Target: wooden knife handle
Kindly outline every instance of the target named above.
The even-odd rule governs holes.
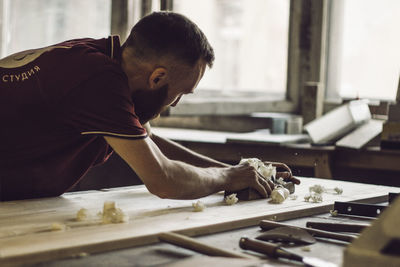
[[[242,237],[239,242],[239,244],[240,248],[253,251],[270,256],[270,257],[274,257],[276,258],[278,256],[276,252],[279,247],[276,245],[268,242],[260,241],[246,237]]]
[[[365,224],[357,224],[337,223],[317,222],[311,222],[311,221],[306,223],[306,227],[309,228],[328,231],[337,232],[359,233],[367,227],[369,226]]]
[[[179,234],[170,232],[159,233],[158,237],[160,240],[177,246],[181,247],[207,255],[211,256],[215,256],[235,258],[243,258],[247,259],[251,258],[253,259],[255,258],[244,254],[226,250],[211,246],[200,242],[192,238]]]
[[[279,227],[284,227],[282,226],[290,227],[299,228],[304,230],[316,237],[321,237],[333,239],[348,242],[352,242],[356,237],[352,235],[336,233],[333,232],[320,230],[316,229],[308,228],[293,226],[285,224],[272,221],[265,220],[261,220],[263,221],[260,221],[259,226],[264,230],[270,230]]]

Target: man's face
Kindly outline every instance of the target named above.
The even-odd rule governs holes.
[[[143,124],[156,117],[170,106],[175,107],[183,95],[192,93],[197,86],[203,75],[206,67],[204,63],[200,62],[194,66],[196,67],[190,68],[185,67],[175,72],[179,74],[168,76],[170,77],[165,83],[165,84],[156,89],[147,89],[137,90],[132,93],[132,97],[135,107],[135,112],[138,116],[142,124]]]

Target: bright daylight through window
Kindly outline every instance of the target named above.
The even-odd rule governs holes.
[[[261,93],[271,95],[277,95],[283,98],[286,91],[287,62],[289,15],[289,0],[253,0],[249,1],[241,0],[174,0],[174,10],[191,18],[204,32],[215,49],[216,59],[215,64],[211,71],[207,72],[197,88],[200,90],[216,90],[226,95],[234,95],[245,92],[255,92],[257,96]]]
[[[328,75],[328,98],[353,97],[395,100],[400,71],[400,36],[399,32],[400,20],[400,1],[396,0],[332,0],[333,7],[331,21],[330,44],[330,57]]]
[[[19,51],[46,46],[69,39],[88,37],[97,38],[107,37],[110,33],[111,0],[87,0],[83,1],[79,0],[37,0],[33,1],[19,0],[3,0],[1,48],[1,58]]]

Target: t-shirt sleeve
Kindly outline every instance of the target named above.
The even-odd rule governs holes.
[[[121,72],[109,68],[97,73],[71,91],[63,106],[69,126],[70,125],[82,135],[92,135],[111,136],[123,138],[134,139],[145,138],[147,135],[145,128],[141,125],[138,118],[134,112],[134,108],[126,78]]]

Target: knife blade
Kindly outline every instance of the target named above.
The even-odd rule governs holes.
[[[322,260],[317,258],[309,257],[304,257],[289,251],[275,244],[263,241],[260,241],[246,237],[242,237],[239,242],[239,245],[242,249],[249,250],[264,254],[274,258],[283,258],[296,261],[303,263],[307,266],[316,267],[337,267],[337,265],[333,263]]]

